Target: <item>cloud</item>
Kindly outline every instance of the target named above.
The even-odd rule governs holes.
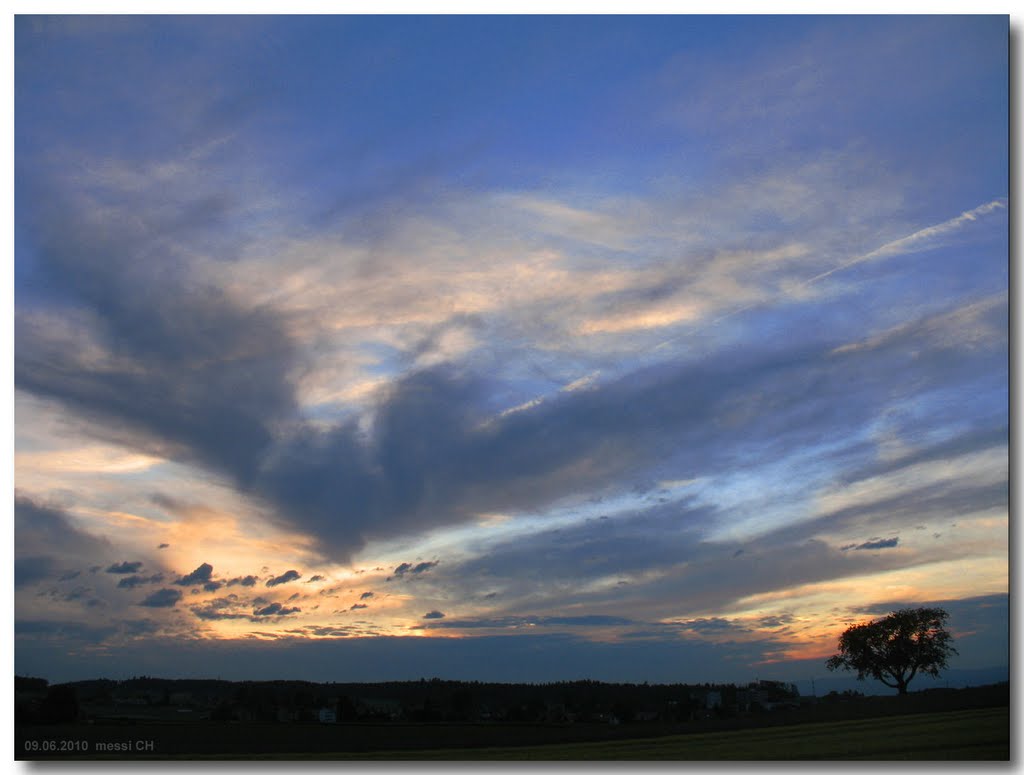
[[[214,598],[201,604],[196,604],[189,607],[193,614],[198,618],[205,620],[251,619],[250,615],[239,610],[242,604],[238,596],[233,594],[220,598]]]
[[[315,574],[304,583],[311,583],[323,580],[325,577],[319,574]]]
[[[80,576],[81,572],[82,571],[77,570],[73,571],[70,571],[63,574],[58,578],[58,581],[67,581],[72,580]]]
[[[616,216],[620,200],[589,208],[553,197],[515,197],[415,214],[372,242],[373,262],[345,243],[293,244],[286,262],[274,246],[267,260],[282,274],[274,276],[256,258],[245,264],[201,260],[214,234],[244,222],[244,214],[221,192],[170,187],[115,163],[118,183],[57,177],[47,183],[42,171],[19,175],[20,224],[36,246],[33,260],[53,297],[47,305],[20,305],[16,312],[15,378],[18,389],[57,399],[100,427],[130,429],[131,441],[222,474],[242,493],[265,501],[284,523],[315,538],[326,555],[348,558],[368,541],[470,520],[481,512],[537,510],[563,498],[623,485],[640,470],[674,456],[683,469],[713,468],[764,445],[788,450],[862,427],[880,395],[912,388],[891,348],[874,348],[873,368],[821,362],[840,342],[726,348],[701,364],[679,357],[539,402],[528,394],[509,403],[526,408],[503,416],[493,397],[509,394],[508,383],[465,353],[493,327],[527,332],[520,339],[493,337],[493,346],[543,351],[553,339],[528,333],[568,314],[565,298],[580,299],[579,323],[625,331],[701,318],[692,298],[744,304],[765,299],[773,273],[792,265],[806,270],[825,243],[796,244],[781,231],[758,235],[765,222],[792,228],[826,223],[838,243],[871,233],[891,203],[854,208],[844,172],[864,162],[830,157],[790,169],[721,186],[691,221],[679,214],[670,231],[658,232],[660,252],[685,252],[679,261],[631,272],[617,265],[646,255],[650,246],[600,265],[601,271],[574,271],[572,252],[550,247],[487,254],[488,266],[479,269],[477,243],[493,240],[494,216],[510,210],[540,225],[540,233],[623,251],[643,233],[635,227],[694,203],[675,199],[662,209],[635,202],[635,221]],[[384,325],[397,367],[367,402],[367,419],[342,414],[310,422],[296,385],[309,349],[323,343],[295,320],[316,320],[325,309],[356,310],[337,329]],[[739,126],[766,95],[741,89]],[[715,233],[692,248],[684,238],[707,221]],[[733,231],[732,242],[762,241],[745,253],[717,239]],[[787,83],[786,68],[771,68],[766,78],[777,87]],[[458,288],[423,293],[420,277]],[[482,280],[463,292],[467,263]],[[261,295],[242,279],[248,275],[274,293]],[[749,323],[778,331],[778,319],[758,318]],[[101,190],[102,209],[79,188]],[[351,289],[352,306],[327,289]],[[857,201],[872,200],[872,186],[861,186]],[[848,224],[835,226],[835,212],[850,212]],[[893,374],[892,385],[880,386],[877,374]],[[812,327],[815,337],[829,328],[823,320]],[[287,305],[307,304],[306,318]],[[743,282],[756,267],[760,282]],[[832,181],[823,203],[821,181]],[[555,383],[576,384],[578,373]]]
[[[93,535],[76,527],[74,518],[62,509],[46,505],[16,491],[14,506],[15,587],[19,588],[39,581],[55,572],[59,564],[81,563],[90,559],[109,555],[113,548],[107,540]]]
[[[361,594],[360,597],[361,600],[373,598],[375,594],[371,591],[366,591]]]
[[[414,565],[407,562],[402,563],[393,570],[393,577],[401,577],[407,574],[417,575],[425,572],[437,566],[439,561],[425,561]]]
[[[164,579],[164,575],[159,573],[148,577],[133,575],[120,579],[117,584],[118,588],[132,589],[140,585],[162,583]]]
[[[162,549],[169,548],[170,544],[166,543],[162,543],[158,545],[158,549]]]
[[[275,602],[261,608],[257,608],[253,610],[253,617],[284,616],[302,611],[297,607],[284,607],[281,603]]]
[[[878,539],[872,540],[856,545],[852,544],[842,547],[842,551],[853,550],[873,550],[891,548],[895,548],[899,542],[899,537],[894,537],[887,539]]]
[[[444,622],[430,626],[445,629],[516,629],[540,627],[617,627],[634,626],[641,623],[634,620],[616,616],[596,614],[592,615],[566,616],[545,616],[541,615],[525,616],[515,615],[496,617],[473,617],[457,619],[449,619]],[[440,619],[446,617],[443,613],[433,611],[423,617],[425,619]]]
[[[179,586],[192,586],[205,584],[211,581],[213,567],[208,563],[203,563],[190,573],[181,577],[172,583]]]
[[[349,611],[356,610],[361,610],[369,607],[365,604],[360,603],[356,603],[349,607]]]
[[[279,576],[269,579],[266,583],[267,588],[291,582],[301,578],[301,574],[294,570],[289,570]]]
[[[20,588],[51,577],[54,571],[55,562],[52,557],[44,556],[31,556],[27,557],[16,557],[14,569],[15,588]]]
[[[182,599],[182,593],[178,590],[164,588],[154,592],[142,600],[139,604],[140,606],[156,608],[164,608],[173,607]]]
[[[137,574],[142,567],[143,563],[139,561],[129,562],[128,561],[113,564],[106,568],[106,573],[117,574]]]
[[[236,585],[240,585],[246,587],[250,587],[255,585],[259,579],[256,576],[250,575],[243,577],[236,577],[231,579],[226,582],[226,586],[231,587]]]

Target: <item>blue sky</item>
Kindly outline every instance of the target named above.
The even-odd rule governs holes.
[[[16,669],[63,679],[112,671],[194,675],[205,653],[223,677],[264,677],[267,654],[317,673],[320,656],[392,648],[413,678],[478,667],[485,681],[497,655],[517,650],[516,677],[635,679],[635,663],[651,664],[650,681],[746,680],[774,672],[795,680],[828,657],[843,626],[901,605],[946,604],[965,670],[1006,664],[1008,435],[1008,26],[1006,17],[20,17],[15,21],[15,503]],[[361,672],[340,667],[309,679],[352,680]],[[224,647],[251,655],[223,666]]]

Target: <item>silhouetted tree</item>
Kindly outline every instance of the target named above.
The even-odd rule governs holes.
[[[860,680],[870,676],[895,689],[902,695],[907,693],[907,685],[919,672],[938,677],[940,669],[946,669],[948,656],[958,653],[950,644],[952,637],[943,627],[949,615],[941,608],[919,608],[898,610],[881,619],[849,627],[839,638],[839,653],[830,658],[826,663],[829,670],[856,670]]]

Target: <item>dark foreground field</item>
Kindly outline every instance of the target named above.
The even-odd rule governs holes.
[[[344,758],[448,760],[538,760],[542,761],[615,760],[625,761],[818,760],[1009,760],[1009,708],[998,708],[831,723],[809,723],[740,731],[692,734],[609,742],[469,750],[455,749],[423,751],[411,756],[408,752]]]
[[[978,689],[867,699],[855,703],[700,724],[623,724],[403,723],[284,724],[181,721],[97,720],[92,723],[20,726],[15,729],[16,758],[44,760],[98,759],[465,760],[848,760],[1009,760],[1010,752],[1009,698],[1006,685]]]

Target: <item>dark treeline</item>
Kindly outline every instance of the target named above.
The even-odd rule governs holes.
[[[319,683],[304,681],[231,681],[211,679],[170,679],[142,676],[126,680],[98,679],[50,685],[42,678],[15,677],[17,719],[25,723],[43,723],[77,717],[150,716],[159,709],[175,710],[183,717],[228,721],[263,721],[336,723],[357,721],[540,722],[604,722],[612,724],[652,721],[683,721],[726,717],[798,706],[801,700],[793,685],[764,681],[742,687],[731,684],[654,684],[608,683],[584,680],[537,684],[442,680],[438,678],[370,683]]]

